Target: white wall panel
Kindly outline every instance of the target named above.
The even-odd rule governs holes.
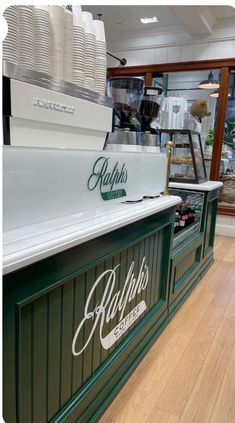
[[[157,64],[162,63],[166,63],[167,61],[167,49],[165,48],[158,48],[156,49],[155,58],[155,63]]]
[[[223,43],[222,52],[222,58],[231,57],[235,57],[235,40],[231,41],[227,41]]]
[[[139,65],[145,63],[143,57],[143,50],[137,50],[139,51],[134,50],[132,51],[123,51],[121,57],[122,57],[126,58],[127,62],[127,66],[132,66]],[[117,56],[120,57],[120,52],[119,53],[118,51]]]
[[[207,54],[207,59],[210,60],[208,59],[222,58],[222,54],[223,42],[219,42],[215,43],[212,43],[208,45]]]
[[[109,51],[121,58],[124,57],[128,60],[128,66],[151,64],[179,62],[190,61],[194,60],[195,61],[220,58],[235,57],[235,41],[230,41],[205,43],[168,47],[144,49],[144,48],[139,49],[121,50],[115,51],[109,48]],[[120,64],[114,59],[108,57],[108,67],[116,67]]]
[[[167,61],[168,63],[175,62],[179,62],[180,60],[181,51],[181,47],[177,46],[173,47],[168,47],[167,52]]]
[[[195,44],[194,47],[194,61],[205,60],[207,60],[208,51],[208,47],[209,45],[205,43],[200,43],[202,44]]]
[[[184,45],[186,46],[182,46],[181,51],[180,61],[182,62],[189,61],[193,61],[194,59],[194,45]]]
[[[145,64],[152,64],[156,63],[155,60],[155,49],[146,49],[142,51],[142,59]]]

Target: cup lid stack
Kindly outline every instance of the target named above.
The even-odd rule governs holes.
[[[64,80],[69,81],[67,82],[72,82],[73,78],[73,51],[72,47],[73,43],[73,15],[69,10],[65,10],[65,17],[64,38],[64,68],[63,72],[64,76]]]
[[[6,37],[3,41],[3,49],[2,51],[3,59],[18,65],[19,61],[19,43],[18,20],[18,11],[17,6],[9,6],[3,13],[3,15],[6,20],[8,27],[8,32]]]
[[[34,51],[34,10],[33,6],[27,5],[21,5],[17,6],[18,10],[18,19],[20,31],[19,32],[19,54],[20,64],[28,68],[33,69],[35,68]]]
[[[91,90],[95,90],[95,29],[93,23],[92,14],[88,12],[82,12],[82,17],[84,22],[85,32],[85,59],[84,82],[84,87]]]
[[[81,10],[76,7],[74,12],[73,41],[73,82],[77,85],[83,87],[84,85],[84,79],[85,57],[85,33]]]
[[[39,6],[35,6],[34,10],[35,18],[35,67],[37,71],[46,73],[51,75],[52,69],[52,63],[51,65],[52,59],[52,33],[50,19],[48,9],[47,7]]]
[[[54,77],[59,79],[63,79],[64,63],[64,28],[65,14],[65,10],[63,6],[55,5],[50,5],[49,8],[49,13],[51,21],[52,29],[52,61],[53,73]]]
[[[103,21],[93,20],[91,12],[82,12],[80,6],[73,6],[73,13],[59,5],[41,6],[33,6],[21,5],[19,6],[11,6],[6,9],[3,15],[8,23],[8,33],[6,38],[3,42],[3,59],[17,64],[19,63],[24,66],[51,75],[57,79],[63,79],[67,81],[97,92],[105,95],[107,62],[106,55],[106,41]]]
[[[106,86],[107,61],[106,50],[106,40],[105,36],[104,23],[100,20],[94,20],[93,22],[95,29],[96,33],[95,56],[95,91],[96,91],[103,95],[105,94]]]

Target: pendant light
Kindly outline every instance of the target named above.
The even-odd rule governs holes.
[[[218,89],[214,91],[209,95],[212,97],[217,97],[215,98],[219,97],[219,89]],[[228,97],[231,97],[231,93],[228,93]]]
[[[198,84],[198,88],[207,89],[218,89],[220,85],[218,80],[216,80],[213,78],[213,74],[211,70],[208,76],[208,79],[206,80],[201,81],[199,85]]]

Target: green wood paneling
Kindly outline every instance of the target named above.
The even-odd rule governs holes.
[[[48,294],[48,301],[49,305],[48,312],[48,401],[48,420],[52,418],[59,409],[60,405],[60,391],[61,369],[61,323],[62,301],[62,288],[60,287],[55,289]]]
[[[98,328],[95,330],[93,342],[94,343],[95,353],[92,358],[93,364],[93,372],[99,367],[102,361],[102,347],[100,341],[100,336]],[[95,304],[98,305],[100,304],[103,296],[104,283],[103,282],[99,284],[95,293]],[[103,262],[96,266],[96,270],[95,279],[96,279],[103,273],[105,269],[104,262]],[[82,310],[83,312],[83,307]]]
[[[79,324],[83,317],[83,307],[85,300],[85,295],[86,281],[85,272],[76,278],[74,282],[74,303],[73,301],[74,314],[73,333],[74,335]],[[74,394],[81,386],[83,382],[83,371],[84,353],[76,357],[72,356],[72,393]],[[84,328],[83,328],[80,335],[77,340],[76,345],[77,350],[80,350],[82,348],[84,340]]]
[[[202,251],[203,235],[199,234],[191,240],[192,241],[179,250],[172,256],[171,263],[170,291],[169,298],[169,306],[174,302],[175,306],[177,303],[176,299],[180,294],[183,290],[185,292],[186,287],[190,288],[189,284],[191,280],[200,269],[202,255]],[[180,301],[181,295],[178,300]]]
[[[158,245],[157,249],[156,260],[156,265],[155,269],[156,275],[156,280],[154,298],[155,296],[155,303],[159,298],[163,297],[164,299],[165,291],[165,285],[166,281],[162,281],[161,274],[161,263],[163,260],[164,266],[167,266],[167,254],[164,258],[162,253],[163,251],[163,244],[162,246],[163,238],[162,231],[158,231],[160,232],[156,235],[156,241]],[[154,270],[153,273],[154,275]]]
[[[151,289],[153,281],[152,280],[152,264],[153,258],[150,254],[151,245],[155,244],[154,243],[154,237],[152,234],[152,236],[147,238],[145,241],[145,247],[146,259],[146,263],[148,263],[149,273],[149,283],[148,281],[149,286],[145,293],[145,301],[147,305],[147,312],[150,310],[151,306],[150,307],[151,301]]]
[[[113,258],[113,268],[114,268],[119,265],[119,266],[117,269],[116,276],[117,276],[115,293],[119,291],[121,289],[123,281],[121,279],[120,265],[121,261],[121,253],[116,255]],[[110,330],[114,328],[117,325],[118,321],[118,314],[117,312],[116,316],[111,323],[110,328]],[[113,353],[114,349],[115,350],[118,343],[117,341],[110,349],[109,351],[109,355]]]
[[[139,322],[139,326],[134,329],[124,341],[117,348],[116,353],[107,358],[103,368],[102,365],[96,375],[96,379],[92,381],[88,381],[84,387],[84,391],[76,395],[70,403],[70,407],[64,409],[53,419],[51,423],[57,423],[90,422],[94,421],[91,417],[98,407],[102,405],[105,397],[105,408],[109,404],[111,395],[113,390],[117,392],[123,383],[136,366],[139,360],[147,351],[156,338],[156,333],[159,334],[158,329],[167,317],[167,313],[155,306],[151,310],[146,317]]]
[[[48,297],[45,295],[34,302],[33,307],[33,332],[31,336],[31,343],[33,344],[32,359],[32,366],[33,368],[31,378],[32,376],[31,387],[29,384],[29,388],[33,393],[33,422],[38,423],[42,423],[47,421],[47,380],[48,362],[47,358],[48,338]],[[22,384],[25,385],[24,374],[21,375],[23,379]],[[26,358],[28,355],[27,351],[25,351]],[[22,423],[26,420],[22,419]]]
[[[61,409],[68,410],[75,397],[84,399],[79,403],[78,414],[83,412],[90,404],[91,397],[86,394],[88,386],[93,386],[97,396],[101,385],[100,377],[103,372],[102,384],[113,378],[116,371],[120,371],[120,379],[124,376],[120,370],[129,355],[134,358],[140,353],[131,350],[145,336],[145,332],[154,325],[156,331],[167,308],[166,296],[168,275],[165,267],[169,260],[169,249],[165,252],[166,246],[170,244],[171,239],[172,209],[159,215],[144,219],[142,223],[138,222],[88,243],[42,261],[5,277],[4,311],[7,304],[11,314],[11,319],[4,319],[4,343],[7,338],[7,329],[11,329],[11,341],[5,348],[4,358],[6,362],[4,370],[10,368],[8,357],[17,363],[17,372],[13,370],[11,379],[4,399],[7,416],[12,415],[10,423],[45,422],[56,418]],[[132,262],[135,262],[133,272],[137,278],[144,255],[149,269],[149,281],[146,289],[138,294],[126,307],[123,318],[142,300],[146,301],[147,309],[110,349],[106,351],[100,343],[99,323],[83,354],[72,356],[72,340],[79,324],[83,319],[86,300],[94,282],[105,269],[113,269],[118,263],[114,293],[123,289],[127,274]],[[108,277],[107,275],[98,286],[90,302],[88,311],[93,312],[101,302]],[[80,350],[89,336],[96,314],[86,321],[77,339],[76,350]],[[110,323],[105,323],[102,333],[103,337],[115,327],[120,319],[120,311]],[[17,389],[17,411],[10,412],[9,400],[14,397],[15,385]],[[14,343],[13,339],[17,339],[17,347]]]
[[[20,314],[19,343],[18,376],[18,413],[20,422],[30,423],[34,419],[33,409],[34,393],[32,389],[33,375],[33,346],[32,341],[34,337],[33,328],[34,330],[33,319],[33,305],[30,304],[24,307],[20,310]],[[40,361],[36,364],[40,367]]]
[[[91,376],[92,372],[93,349],[93,339],[92,339],[87,346],[84,354],[83,369],[83,383]],[[95,269],[93,268],[87,272],[86,273],[86,280],[85,284],[86,290],[85,297],[87,298],[88,295],[94,283],[95,279]],[[92,329],[93,323],[93,319],[89,319],[85,325],[84,326],[84,341],[86,342]],[[89,312],[94,310],[94,297],[92,297],[90,304],[89,311],[88,309]],[[84,304],[83,306],[81,305],[84,311]]]
[[[205,229],[204,254],[204,256],[206,256],[212,251],[214,243],[214,238],[216,219],[216,214],[218,202],[218,198],[214,198],[210,200],[208,200],[208,206],[206,216],[207,216]]]
[[[72,381],[71,383],[72,375],[72,359],[71,348],[73,336],[73,316],[74,294],[74,281],[70,280],[63,286],[62,291],[63,298],[61,320],[61,325],[62,329],[61,336],[62,341],[61,346],[61,362],[60,401],[60,405],[62,405],[71,397],[72,391]]]
[[[17,398],[18,378],[18,370],[16,366],[16,355],[18,355],[19,345],[19,322],[16,313],[16,303],[17,299],[14,291],[11,290],[10,284],[6,285],[3,280],[3,356],[3,416],[5,421],[15,422],[18,417],[19,399]]]

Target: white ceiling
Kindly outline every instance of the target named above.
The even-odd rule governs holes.
[[[165,33],[172,28],[185,31],[191,36],[210,35],[215,27],[235,24],[235,9],[229,6],[133,6],[82,6],[82,10],[90,11],[93,15],[93,19],[98,19],[97,15],[101,12],[105,27],[107,39],[116,40],[120,34],[130,35],[133,39],[135,35],[139,37],[149,32]],[[160,22],[151,24],[145,25],[140,22],[140,18],[145,17],[151,17],[156,15]]]

